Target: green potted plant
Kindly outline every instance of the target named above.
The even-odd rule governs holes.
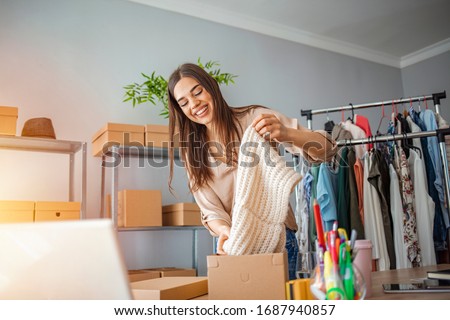
[[[123,102],[131,101],[134,108],[138,104],[149,102],[154,105],[162,104],[162,108],[160,115],[167,119],[169,115],[168,110],[167,81],[165,78],[153,71],[150,76],[143,73],[140,74],[144,77],[145,81],[141,83],[132,83],[123,87],[125,90],[124,98]],[[204,64],[201,61],[199,57],[197,63],[197,64],[206,71],[217,81],[219,85],[223,84],[227,85],[234,82],[234,79],[238,76],[228,73],[222,72],[219,66],[221,65],[216,61],[209,61]]]

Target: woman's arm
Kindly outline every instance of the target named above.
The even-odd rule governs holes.
[[[267,113],[258,115],[253,121],[252,125],[259,134],[269,140],[274,140],[281,142],[291,143],[295,146],[302,149],[302,153],[308,156],[309,160],[313,162],[317,162],[330,161],[335,154],[337,149],[335,142],[325,131],[312,131],[304,127],[292,128],[285,126],[275,114]]]

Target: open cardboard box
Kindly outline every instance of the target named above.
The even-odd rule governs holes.
[[[285,284],[288,278],[287,261],[287,253],[273,253],[271,254],[264,254],[233,256],[226,256],[212,255],[207,257],[208,277],[208,295],[210,300],[286,300],[286,294]]]

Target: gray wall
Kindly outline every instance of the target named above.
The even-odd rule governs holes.
[[[405,97],[440,92],[446,90],[447,95],[446,99],[441,100],[441,105],[440,112],[448,122],[450,118],[450,51],[413,65],[406,67],[402,69],[402,79]],[[429,106],[433,105],[429,102]]]
[[[58,139],[88,141],[88,218],[99,217],[101,164],[100,159],[91,156],[90,142],[93,134],[107,122],[116,122],[138,124],[166,124],[166,120],[158,116],[159,109],[147,104],[134,108],[122,102],[123,86],[134,81],[141,81],[140,72],[150,73],[154,70],[166,77],[181,63],[202,57],[203,61],[219,60],[224,71],[237,74],[236,85],[223,88],[225,97],[231,105],[263,104],[278,110],[289,116],[300,118],[300,109],[318,108],[399,98],[407,94],[428,92],[430,83],[417,83],[417,88],[408,85],[403,93],[402,79],[411,78],[398,69],[246,31],[121,0],[82,0],[78,1],[38,0],[1,0],[0,8],[0,105],[19,106],[18,135],[26,119],[42,116],[52,118]],[[38,155],[24,159],[21,153],[11,152],[0,158],[0,176],[8,178],[0,186],[0,193],[4,199],[25,199],[66,200],[67,192],[65,174],[67,170],[64,160]],[[129,269],[165,265],[188,266],[192,264],[190,247],[185,245],[193,239],[189,233],[140,232],[136,233],[124,232],[119,235]],[[163,190],[163,204],[192,200],[187,191],[184,171],[180,168],[175,172],[177,199],[169,193],[166,185],[168,169],[147,168],[120,169],[120,188],[157,188]],[[206,273],[204,256],[211,252],[211,240],[205,230],[199,235],[202,244],[199,261],[201,275]],[[375,127],[381,115],[379,110],[363,110]],[[326,116],[318,116],[314,121],[314,128],[321,128]],[[329,114],[336,123],[341,120],[341,114]],[[17,174],[26,168],[29,172],[24,177]],[[437,91],[442,89],[436,81]],[[303,117],[300,123],[307,125]],[[42,168],[43,163],[51,168]]]

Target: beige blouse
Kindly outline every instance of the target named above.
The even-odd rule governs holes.
[[[218,236],[208,227],[208,222],[217,219],[225,221],[231,228],[231,216],[234,199],[235,180],[237,175],[237,167],[228,165],[220,161],[216,161],[214,166],[210,167],[214,178],[205,185],[204,185],[193,193],[195,199],[201,210],[202,223],[210,232],[214,236]],[[254,108],[239,119],[243,131],[252,124],[253,120],[259,115],[265,113],[273,113],[287,127],[292,128],[296,128],[303,131],[311,136],[312,141],[316,135],[323,135],[328,137],[326,131],[311,131],[298,125],[297,119],[289,118],[271,109],[259,108]],[[329,161],[334,154],[336,147],[332,142],[333,150],[324,149],[322,155],[318,155],[318,158],[314,158],[304,152],[299,148],[291,144],[281,143],[290,153],[299,154],[310,162],[325,161]],[[297,226],[292,208],[289,206],[289,211],[285,223],[287,228],[297,232]]]

